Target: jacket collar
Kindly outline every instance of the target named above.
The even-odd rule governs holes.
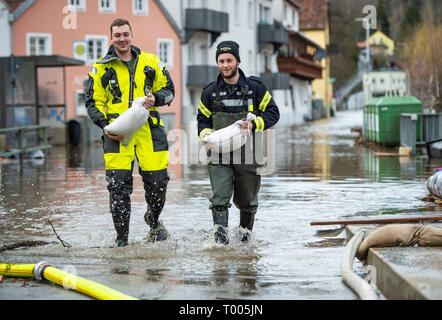
[[[240,74],[237,84],[241,87],[242,87],[246,85],[246,77],[243,71],[239,68],[238,67],[239,76]],[[227,85],[223,78],[222,78],[221,74],[219,74],[217,80],[217,87],[222,88],[226,86]]]
[[[107,54],[100,60],[96,63],[103,64],[104,64],[114,60],[119,60],[121,59],[117,56],[116,51],[113,45],[111,45],[108,50]],[[131,51],[134,56],[137,57],[140,53],[141,55],[141,50],[137,47],[132,45],[131,47]]]

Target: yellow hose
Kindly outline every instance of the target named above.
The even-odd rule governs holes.
[[[15,277],[34,277],[38,280],[45,279],[49,281],[62,286],[67,289],[71,289],[100,300],[137,300],[137,299],[95,282],[63,271],[47,264],[43,262],[36,264],[26,264],[20,265],[0,264],[0,275]]]
[[[33,269],[35,265],[36,264],[26,264],[18,265],[4,264],[0,264],[0,275],[12,277],[34,277]]]

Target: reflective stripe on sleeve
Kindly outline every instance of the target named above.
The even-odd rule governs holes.
[[[265,124],[262,118],[263,117],[256,117],[256,119],[254,119],[255,125],[255,131],[263,131],[265,126]]]
[[[272,97],[270,93],[269,92],[268,90],[265,95],[264,96],[264,97],[261,102],[259,108],[262,112],[264,112],[266,108]]]
[[[199,110],[208,118],[210,118],[211,114],[211,113],[204,105],[200,99]]]
[[[207,128],[203,129],[200,133],[200,139],[202,140],[205,135],[208,134],[210,134],[214,131],[210,128]]]

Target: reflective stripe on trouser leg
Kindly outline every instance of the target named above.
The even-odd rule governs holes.
[[[110,194],[109,198],[110,206],[110,210],[113,220],[115,229],[117,233],[117,240],[127,240],[129,232],[129,225],[131,209],[131,205],[130,196],[133,190],[133,179],[131,170],[107,170],[106,175],[107,187]]]
[[[147,223],[153,228],[157,227],[158,223],[158,219],[163,209],[165,202],[166,198],[167,184],[170,179],[167,172],[167,169],[156,171],[142,171],[140,167],[139,172],[142,178],[144,185],[145,193],[145,197],[148,207],[147,213],[150,217],[149,219],[150,223]]]

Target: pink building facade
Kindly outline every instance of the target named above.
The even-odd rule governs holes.
[[[44,55],[58,55],[83,60],[86,65],[75,67],[66,67],[64,77],[65,88],[63,88],[66,104],[66,119],[78,118],[87,115],[84,105],[84,81],[88,79],[88,73],[94,61],[105,54],[110,44],[110,25],[115,18],[125,18],[131,23],[134,37],[133,44],[142,50],[152,52],[158,56],[166,66],[175,85],[176,95],[170,107],[166,106],[159,108],[168,130],[180,127],[182,98],[181,93],[181,74],[180,37],[178,30],[161,2],[155,0],[27,0],[16,6],[15,13],[19,13],[12,25],[12,51],[15,56]],[[39,81],[49,99],[61,100],[56,95],[63,95],[57,87],[52,88],[50,79],[59,77],[59,70],[51,71],[48,67]],[[17,3],[17,0],[9,0],[9,2]]]

